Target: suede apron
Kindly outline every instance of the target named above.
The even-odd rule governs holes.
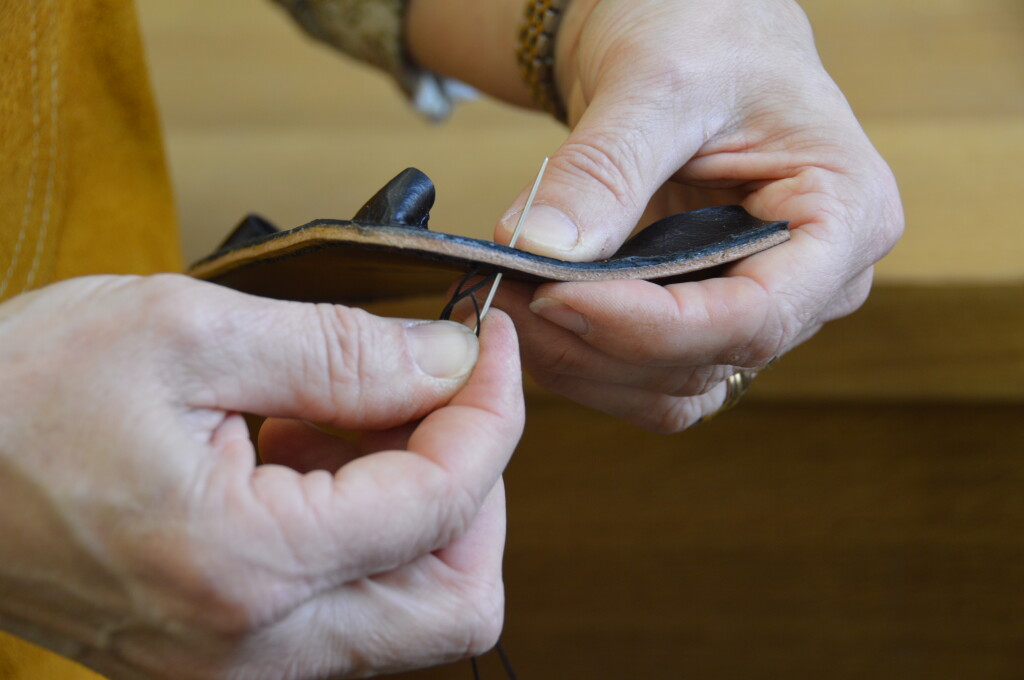
[[[160,271],[180,271],[180,256],[172,197],[158,123],[145,66],[135,12],[130,0],[0,0],[0,300],[69,277],[99,273],[151,274]],[[0,632],[0,680],[80,680],[99,676],[50,652]]]

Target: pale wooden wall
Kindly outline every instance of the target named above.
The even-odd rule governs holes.
[[[879,267],[877,291],[860,314],[833,324],[762,377],[742,407],[705,427],[673,437],[654,437],[537,392],[530,394],[528,431],[508,474],[510,513],[507,642],[524,678],[1019,678],[1024,664],[1024,241],[1019,204],[1024,181],[1024,1],[1012,0],[805,0],[824,60],[900,180],[908,219],[907,237]],[[402,105],[390,83],[305,41],[274,8],[256,0],[139,0],[177,191],[187,254],[202,255],[244,213],[255,209],[285,227],[318,217],[347,217],[386,179],[407,164],[422,167],[439,185],[434,228],[486,237],[498,215],[564,135],[557,125],[539,116],[484,102],[465,106],[442,128],[423,123]],[[469,678],[467,666],[416,674],[416,678]]]
[[[544,117],[484,102],[464,106],[449,125],[433,126],[412,113],[391,81],[306,39],[272,3],[255,0],[180,0],[139,2],[179,200],[186,253],[194,257],[205,253],[245,212],[258,211],[282,226],[295,226],[317,217],[349,218],[382,184],[408,165],[427,171],[438,186],[438,202],[431,221],[437,229],[489,238],[496,220],[525,183],[531,181],[541,160],[564,137],[561,128]]]
[[[390,82],[305,40],[271,4],[254,0],[139,0],[177,188],[187,252],[197,257],[244,212],[257,209],[286,226],[315,217],[348,215],[389,176],[406,165],[420,165],[440,185],[436,223],[450,231],[488,235],[497,216],[563,136],[560,128],[543,117],[487,103],[466,104],[446,126],[429,126],[404,107]],[[908,213],[909,236],[881,269],[883,279],[1020,278],[1024,239],[1006,239],[1017,232],[1016,196],[1024,150],[1024,4],[1016,0],[809,0],[803,3],[814,21],[823,58],[900,179]]]

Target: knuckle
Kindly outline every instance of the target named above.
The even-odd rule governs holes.
[[[606,196],[612,199],[611,207],[617,207],[618,212],[639,218],[645,206],[639,202],[644,193],[639,186],[647,163],[643,162],[645,141],[638,131],[630,130],[616,136],[608,135],[597,132],[582,132],[562,146],[556,160],[560,170],[569,176],[599,186]],[[612,235],[607,235],[608,242],[594,244],[602,249],[615,248],[618,244],[611,241]]]
[[[793,338],[794,343],[799,334],[795,332],[783,332],[776,334],[768,334],[758,337],[748,345],[735,351],[735,360],[729,363],[734,366],[752,369],[756,369],[767,364],[786,351],[790,343],[783,340],[783,338]]]
[[[646,422],[640,425],[646,429],[657,434],[672,434],[680,432],[686,429],[696,421],[696,418],[692,418],[687,414],[686,410],[678,407],[671,407],[655,413]]]
[[[455,610],[459,613],[451,619],[453,630],[449,631],[449,637],[462,641],[454,646],[463,658],[482,655],[494,647],[500,636],[504,622],[504,592],[500,577],[496,575],[494,578],[478,580],[470,586],[462,588],[454,599]]]
[[[547,372],[559,375],[577,376],[581,374],[585,365],[582,354],[574,344],[556,341],[552,343],[536,345],[532,347],[537,365]]]
[[[882,236],[880,240],[884,253],[889,253],[903,235],[905,230],[905,216],[900,196],[893,178],[892,183],[882,202]]]
[[[641,331],[637,333],[637,339],[642,341],[630,343],[628,350],[628,360],[632,363],[640,366],[651,367],[665,364],[666,356],[671,355],[671,349],[663,348],[660,343],[655,341],[656,336]],[[642,340],[646,337],[646,341]]]
[[[193,597],[193,601],[202,613],[202,620],[207,628],[218,637],[229,639],[243,639],[258,631],[264,615],[261,607],[252,602],[250,598],[241,596],[230,588],[213,589],[200,599]]]
[[[475,621],[473,629],[470,634],[470,640],[467,650],[470,656],[480,656],[494,647],[499,639],[503,627],[504,615],[503,606],[499,605],[480,611]]]
[[[444,497],[444,505],[442,521],[438,525],[442,527],[443,534],[439,542],[440,545],[446,545],[464,535],[474,521],[480,506],[480,499],[467,487],[459,483],[453,476],[448,475],[448,490]]]
[[[628,168],[621,167],[627,162],[627,155],[614,151],[607,151],[608,146],[619,147],[621,143],[612,141],[606,138],[593,136],[585,141],[571,141],[565,144],[562,149],[563,155],[560,159],[561,169],[579,177],[595,181],[600,185],[623,206],[629,206],[631,202],[628,194],[623,190],[628,187],[629,175]]]
[[[760,307],[765,310],[756,330],[743,342],[736,344],[719,357],[721,364],[749,368],[757,368],[767,363],[785,351],[801,334],[803,329],[811,322],[809,309],[803,296],[796,296],[785,291],[777,291],[773,299]]]
[[[680,432],[697,422],[701,416],[693,398],[677,398],[665,396],[656,400],[654,404],[647,404],[648,408],[641,410],[635,410],[632,416],[628,420],[639,427],[657,434],[672,434]]]
[[[361,342],[367,330],[369,314],[361,311],[335,307],[330,305],[317,305],[315,308],[320,331],[319,336],[322,343],[322,351],[311,355],[317,360],[324,358],[332,383],[345,385],[358,382],[359,370],[369,359],[366,355],[366,350],[372,348],[373,344]]]
[[[317,339],[319,345],[306,354],[307,359],[302,369],[303,374],[308,376],[311,384],[323,384],[328,389],[327,402],[336,408],[361,414],[363,406],[373,401],[366,398],[365,378],[378,372],[381,364],[379,353],[384,351],[384,344],[380,339],[374,316],[362,310],[329,305],[316,305],[314,309],[320,332],[308,336]]]
[[[573,392],[567,386],[568,381],[564,375],[555,373],[546,369],[546,367],[535,362],[528,357],[524,357],[524,370],[538,386],[554,394],[570,399],[576,398]]]
[[[661,390],[664,394],[674,397],[690,397],[705,394],[724,379],[723,368],[716,366],[703,366],[688,370],[681,376],[674,374],[667,376],[666,381]]]
[[[141,307],[140,312],[150,332],[182,349],[187,350],[225,332],[225,326],[232,323],[232,316],[211,313],[206,296],[202,294],[202,285],[181,276],[164,274],[139,279],[136,285],[139,292],[138,303]]]
[[[872,206],[871,210],[864,212],[860,205],[850,210],[853,214],[845,223],[850,227],[842,232],[850,242],[848,246],[853,264],[864,267],[872,265],[890,253],[902,236],[905,228],[905,217],[897,184],[891,170],[884,160],[878,157],[877,163],[870,167],[873,176],[878,177],[869,189],[864,204]]]
[[[868,299],[872,287],[873,269],[868,268],[839,291],[831,303],[824,311],[822,315],[822,322],[831,321],[851,314],[859,309]]]
[[[420,468],[415,485],[415,505],[429,518],[430,534],[423,537],[432,549],[438,549],[448,545],[462,536],[469,529],[480,507],[480,500],[474,492],[461,482],[458,476],[438,465]]]

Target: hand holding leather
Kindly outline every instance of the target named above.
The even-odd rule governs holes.
[[[517,247],[551,257],[584,261],[605,258],[636,229],[680,211],[735,202],[762,220],[789,220],[792,238],[788,242],[734,263],[718,278],[659,287],[641,282],[554,283],[501,291],[495,303],[513,315],[521,336],[525,365],[539,382],[559,393],[654,430],[676,432],[717,409],[725,393],[724,378],[741,368],[756,369],[812,336],[823,323],[855,311],[869,294],[873,264],[892,247],[902,232],[903,218],[894,176],[868,140],[842,95],[820,64],[809,23],[797,4],[789,0],[572,0],[562,21],[556,48],[557,81],[569,112],[570,137],[555,151]],[[506,243],[525,201],[525,190],[496,228],[495,240]],[[470,82],[487,91],[486,82]]]
[[[522,406],[515,338],[506,316],[489,317],[479,342],[468,330],[450,322],[402,322],[340,307],[271,301],[182,277],[73,279],[14,299],[0,306],[0,494],[7,506],[0,523],[0,625],[115,678],[302,678],[343,677],[436,663],[488,649],[494,642],[502,621],[501,558],[505,522],[500,474],[522,431]],[[240,412],[273,416],[263,441],[268,464],[259,466]],[[355,443],[321,434],[296,419],[373,432]]]

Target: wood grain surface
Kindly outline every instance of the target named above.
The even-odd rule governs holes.
[[[566,678],[839,679],[904,680],[946,678],[1017,679],[1024,667],[1024,476],[1024,435],[1018,406],[953,406],[763,405],[735,410],[706,425],[673,437],[649,435],[572,405],[549,403],[529,410],[527,433],[506,475],[510,523],[506,562],[507,614],[504,642],[523,680]],[[421,679],[471,679],[468,663],[409,675]],[[494,659],[487,658],[486,680],[505,678]]]

